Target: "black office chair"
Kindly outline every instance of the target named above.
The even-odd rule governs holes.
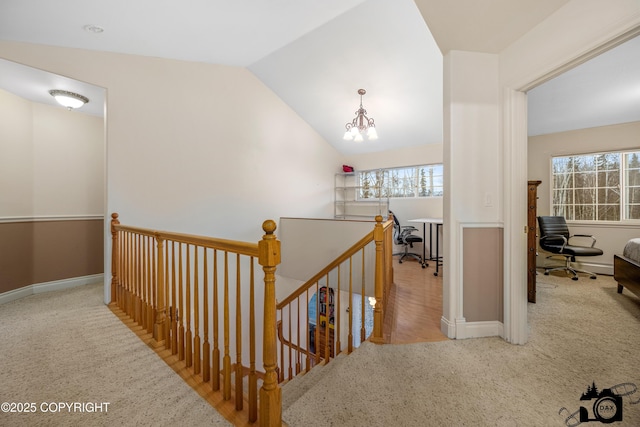
[[[393,256],[400,255],[399,263],[403,262],[404,258],[409,257],[415,258],[417,260],[422,264],[422,268],[426,268],[426,265],[420,255],[415,253],[409,252],[409,247],[413,248],[413,243],[422,243],[423,239],[421,237],[411,234],[415,231],[419,231],[416,227],[410,226],[401,226],[397,217],[392,211],[388,212],[393,216],[394,222],[394,240],[395,244],[403,246],[404,252],[394,253]]]
[[[550,271],[563,270],[573,274],[572,280],[578,280],[578,272],[589,274],[591,279],[596,279],[596,274],[585,270],[577,269],[572,267],[571,262],[575,262],[575,256],[598,256],[603,254],[602,250],[594,247],[596,240],[592,235],[570,235],[568,227],[565,218],[561,216],[539,216],[538,221],[540,232],[540,247],[545,250],[554,254],[547,257],[547,259],[556,256],[561,256],[565,258],[565,265],[561,267],[549,268],[545,267],[544,275],[548,275]],[[592,238],[591,246],[579,246],[570,244],[570,238],[577,237]]]

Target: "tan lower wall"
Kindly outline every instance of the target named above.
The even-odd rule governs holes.
[[[14,222],[0,223],[0,294],[29,285],[103,273],[104,257],[103,241],[104,232],[102,219],[84,220],[42,221]]]
[[[466,227],[463,232],[463,257],[464,261],[463,274],[463,314],[466,322],[493,321],[503,321],[503,262],[504,258],[503,243],[503,228],[472,228]]]

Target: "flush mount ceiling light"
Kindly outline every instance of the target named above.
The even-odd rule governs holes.
[[[362,101],[362,97],[367,91],[359,88],[358,93],[360,96],[360,104],[359,109],[355,112],[356,116],[353,120],[345,125],[346,131],[343,137],[344,140],[353,140],[357,142],[363,141],[363,134],[366,133],[368,140],[374,140],[378,138],[377,132],[375,128],[374,119],[367,117],[367,111],[363,108]]]
[[[70,110],[79,108],[90,101],[88,98],[82,95],[73,92],[62,90],[50,90],[49,92],[51,96],[53,96],[58,103]]]
[[[104,28],[101,27],[96,25],[90,24],[88,24],[84,26],[83,29],[87,32],[98,34],[104,32]]]

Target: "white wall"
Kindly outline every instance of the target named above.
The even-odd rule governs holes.
[[[30,102],[0,89],[0,115],[3,119],[0,129],[0,195],[2,199],[0,206],[0,218],[25,217],[100,215],[104,214],[104,124],[101,118],[42,104]]]
[[[399,149],[390,151],[371,153],[351,156],[346,159],[347,164],[354,166],[357,170],[368,170],[380,168],[387,168],[443,163],[443,144],[425,144],[419,146]],[[413,198],[409,199],[397,198],[390,198],[389,203],[390,208],[398,218],[402,226],[416,226],[419,230],[416,235],[422,236],[422,224],[410,223],[408,219],[425,218],[443,218],[443,197],[431,197],[429,198]],[[412,251],[422,254],[421,248],[413,248]],[[394,252],[402,251],[401,246],[395,246]],[[427,238],[426,247],[430,246]]]
[[[462,227],[500,227],[502,219],[502,149],[499,125],[499,96],[498,77],[499,59],[497,55],[470,52],[452,51],[444,56],[444,83],[444,152],[445,174],[444,217],[444,273],[442,330],[450,337],[473,336],[461,330],[464,326],[462,299],[463,288],[463,266],[461,252],[463,245]],[[503,253],[494,253],[493,257],[497,260]],[[478,254],[487,248],[477,247]]]
[[[593,153],[605,151],[640,149],[640,122],[621,124],[530,137],[528,145],[528,175],[530,180],[538,180],[542,181],[538,189],[538,215],[551,215],[551,193],[550,189],[551,175],[551,157],[556,156]],[[613,270],[613,255],[622,253],[623,248],[629,238],[640,236],[640,225],[618,224],[597,224],[585,222],[581,223],[570,222],[570,227],[572,234],[592,234],[597,240],[596,247],[603,249],[604,255],[597,257],[582,258],[578,260],[590,264],[601,264],[606,268],[596,271],[611,274]],[[538,260],[538,265],[544,265],[542,255]]]
[[[305,219],[297,218],[282,218],[280,222],[283,240],[282,245],[282,262],[279,274],[289,278],[304,281],[309,279],[365,236],[374,230],[375,221]],[[361,283],[361,256],[359,252],[353,261],[353,277],[354,283]],[[375,264],[375,246],[371,243],[365,250],[365,263],[372,268],[367,271],[372,271]],[[367,276],[366,287],[367,295],[375,295],[374,282],[374,277]],[[341,277],[343,288],[348,282],[348,261],[342,266]],[[330,286],[335,286],[337,282],[337,274],[332,273]],[[315,240],[309,237],[316,236]]]
[[[262,236],[261,224],[266,219],[283,216],[330,217],[333,211],[333,175],[337,166],[343,164],[343,158],[270,90],[248,71],[242,68],[0,41],[0,57],[91,83],[107,89],[107,212],[118,212],[122,223],[257,242]],[[110,277],[110,260],[107,254],[105,277]]]
[[[636,0],[613,0],[605,2],[598,0],[571,0],[548,18],[500,53],[500,65],[499,74],[501,95],[501,135],[504,139],[504,191],[505,255],[505,339],[514,343],[526,343],[528,332],[526,317],[527,308],[526,295],[526,236],[522,231],[526,224],[527,143],[526,108],[526,97],[524,92],[537,84],[611,46],[633,36],[640,26],[640,3]],[[477,122],[471,121],[468,126],[474,126]]]

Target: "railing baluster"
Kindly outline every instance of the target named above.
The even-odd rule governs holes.
[[[223,368],[223,394],[224,400],[229,400],[231,397],[231,364],[229,350],[229,341],[230,337],[229,326],[229,295],[228,264],[228,253],[226,250],[224,253],[224,302],[223,300],[224,308],[224,315],[223,319],[224,323],[224,345]]]
[[[202,365],[202,374],[204,383],[210,381],[210,354],[209,331],[209,307],[208,288],[209,286],[208,273],[207,247],[203,247],[203,277],[204,275],[203,284],[203,331],[204,339],[202,353],[203,358]]]
[[[257,401],[257,384],[256,361],[256,345],[255,322],[255,284],[254,267],[255,261],[254,257],[250,257],[250,321],[250,338],[249,342],[250,348],[249,384],[249,422],[254,423],[257,419],[258,410]]]
[[[348,320],[348,342],[347,351],[349,355],[353,350],[353,303],[352,305],[353,297],[353,257],[349,257],[349,283],[348,306],[349,317]]]
[[[319,330],[321,326],[320,323],[320,303],[319,286],[319,282],[316,281],[316,289],[315,293],[316,297],[316,315],[314,321],[315,321],[314,342],[315,362],[316,366],[320,361],[320,347],[321,345],[319,337]]]
[[[186,277],[185,286],[186,284],[185,293],[185,321],[186,325],[185,340],[185,360],[187,368],[193,366],[193,356],[192,339],[193,341],[191,326],[192,322],[191,311],[191,259],[190,255],[191,249],[191,244],[186,244]]]
[[[131,317],[135,321],[135,259],[134,247],[135,239],[133,233],[129,233],[129,258],[128,262],[129,266],[129,284],[128,295],[128,310]]]
[[[341,339],[340,341],[341,331],[340,327],[341,323],[341,313],[340,309],[341,295],[341,264],[338,265],[337,274],[338,275],[336,297],[337,301],[336,302],[335,325],[335,336],[336,340],[335,347],[335,352],[334,357],[341,353]]]
[[[292,354],[293,349],[290,344],[288,347],[288,378],[289,380],[293,378]],[[288,329],[287,327],[289,338],[289,342],[293,344],[292,333],[292,315],[291,304],[288,307]],[[284,337],[284,330],[283,335]]]
[[[242,283],[240,269],[240,254],[236,254],[236,259],[236,359],[235,382],[235,394],[236,410],[243,410],[243,377],[242,354],[242,324],[241,301],[242,300],[241,287]]]
[[[362,253],[361,280],[361,314],[360,321],[361,325],[360,334],[360,344],[366,340],[365,319],[365,295],[366,291],[365,284],[365,248],[362,248],[361,253]]]
[[[201,365],[200,343],[201,341],[199,333],[199,325],[200,321],[199,312],[199,282],[198,257],[199,259],[198,250],[198,246],[194,246],[194,318],[194,335],[193,342],[194,374],[199,374],[201,370]]]
[[[178,248],[179,257],[178,261],[179,269],[179,280],[178,284],[179,288],[179,309],[178,313],[179,319],[178,344],[178,357],[181,361],[185,359],[185,329],[184,325],[185,319],[185,308],[183,294],[183,256],[182,243],[179,243]]]
[[[151,246],[150,241],[151,240],[149,236],[145,236],[146,264],[146,270],[145,274],[146,278],[146,283],[145,296],[146,301],[144,313],[145,313],[145,317],[144,324],[146,325],[146,329],[149,333],[153,331],[153,321],[154,315],[153,310],[155,305],[151,289],[152,274],[152,270],[151,266],[153,261],[153,257],[152,252],[154,251]]]
[[[220,361],[219,338],[219,315],[218,292],[218,257],[217,250],[214,249],[213,254],[213,308],[212,312],[213,330],[213,340],[212,363],[213,370],[212,371],[212,389],[216,391],[220,390]]]
[[[301,350],[300,329],[300,298],[296,298],[297,306],[296,326],[297,338],[297,342],[298,348],[296,351],[296,368],[295,372],[297,376],[301,371],[301,355],[300,348]]]
[[[163,254],[159,254],[160,257],[163,257],[165,269],[164,276],[165,284],[164,288],[165,302],[165,307],[167,311],[167,315],[165,318],[165,323],[164,327],[165,331],[165,349],[171,350],[172,346],[172,325],[171,323],[174,316],[173,311],[174,302],[171,299],[171,290],[169,270],[169,245],[167,241],[165,245]]]
[[[285,373],[284,352],[285,352],[284,347],[284,340],[280,340],[280,364],[278,374],[279,382],[283,382],[285,379]],[[281,319],[279,324],[281,329],[282,336],[284,336],[284,313],[283,315],[284,308],[280,310],[280,319]]]
[[[171,331],[171,351],[172,355],[178,354],[178,310],[177,289],[176,274],[175,251],[175,243],[173,240],[171,243],[171,259],[172,269],[171,267],[172,274],[171,278],[172,298],[173,307],[172,308]]]
[[[143,285],[142,281],[143,277],[143,256],[141,248],[142,246],[142,237],[139,233],[136,236],[136,248],[137,260],[136,264],[137,268],[136,281],[136,288],[135,292],[136,298],[136,322],[140,325],[142,324],[143,314],[143,304],[142,293]]]
[[[325,336],[325,344],[324,342],[325,350],[324,355],[325,363],[329,362],[331,358],[330,345],[330,304],[331,300],[330,295],[331,290],[329,282],[329,272],[326,276],[325,287],[326,287],[324,304],[325,308],[325,324],[324,328]]]
[[[166,309],[164,303],[164,261],[162,257],[159,257],[156,266],[153,270],[157,272],[155,277],[157,286],[152,294],[152,298],[155,298],[155,308],[153,330],[153,336],[156,342],[159,343],[166,338],[164,329],[165,325]],[[164,239],[160,237],[156,234],[157,253],[162,255],[163,249]]]
[[[305,371],[308,372],[311,368],[311,364],[310,341],[310,329],[309,324],[310,326],[309,307],[309,290],[307,287],[305,294],[305,309],[306,313],[305,332],[305,340],[307,344],[306,347],[306,364]]]

